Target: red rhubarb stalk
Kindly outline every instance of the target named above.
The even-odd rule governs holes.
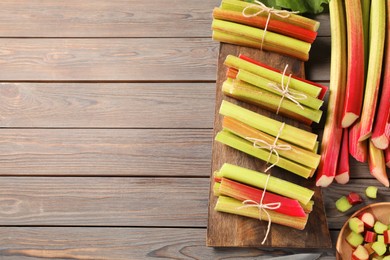
[[[349,148],[348,137],[348,129],[344,128],[342,137],[342,141],[340,155],[338,159],[338,163],[337,168],[335,179],[337,183],[341,184],[345,184],[349,182],[350,176],[349,155],[349,151],[348,146]]]
[[[226,178],[222,178],[221,183],[219,190],[220,194],[224,195],[229,196],[236,199],[241,201],[250,200],[260,203],[264,191]],[[262,202],[263,204],[276,203],[281,203],[279,208],[274,210],[275,211],[287,215],[300,217],[304,217],[306,216],[305,212],[298,201],[277,195],[266,191]]]
[[[331,60],[330,83],[330,91],[328,104],[327,115],[321,147],[321,160],[317,172],[316,185],[318,186],[327,187],[332,183],[336,175],[337,163],[340,149],[343,130],[341,124],[341,119],[345,95],[346,73],[346,48],[344,11],[342,1],[330,1],[329,7],[331,30]]]
[[[359,142],[358,139],[359,139],[360,129],[360,121],[359,121],[349,128],[349,151],[350,155],[358,161],[361,162],[367,162],[368,156],[368,149],[367,140]]]
[[[378,148],[384,150],[389,146],[389,141],[388,134],[386,137],[386,128],[390,113],[390,36],[387,32],[386,39],[385,51],[384,64],[384,75],[382,81],[382,86],[381,97],[375,118],[375,122],[371,139],[374,145]],[[390,28],[390,1],[387,1],[387,8],[388,12],[387,19],[387,28]]]
[[[364,70],[365,72],[364,63],[364,41],[362,9],[360,0],[346,0],[345,5],[347,26],[348,58],[347,81],[343,116],[342,123],[342,127],[346,128],[351,126],[360,115],[362,104],[364,88]]]
[[[385,0],[377,0],[371,2],[370,27],[370,46],[367,77],[364,96],[364,100],[361,117],[361,131],[359,141],[367,140],[371,135],[377,104],[381,75],[383,54],[384,50],[384,46],[386,26],[386,9]]]
[[[238,72],[238,70],[233,68],[228,68],[226,74],[227,78],[236,79]]]
[[[387,178],[385,159],[383,150],[381,150],[375,147],[371,141],[369,143],[369,157],[368,162],[371,175],[374,177],[385,186],[388,187],[390,186],[388,176]]]

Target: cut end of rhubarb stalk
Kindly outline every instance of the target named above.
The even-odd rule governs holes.
[[[359,117],[360,116],[353,113],[347,112],[343,117],[342,122],[342,126],[343,128],[347,128],[351,126]]]
[[[340,184],[347,184],[349,181],[350,177],[349,172],[344,172],[335,176],[335,181]]]
[[[323,175],[319,177],[316,182],[316,186],[324,187],[328,187],[333,181],[334,180],[334,176],[329,176]]]
[[[371,174],[381,183],[386,187],[390,187],[389,179],[385,176],[383,174],[383,169],[381,168],[374,168],[372,169],[371,170]]]
[[[379,149],[384,150],[388,148],[389,144],[389,140],[385,134],[382,135],[377,137],[375,137],[371,138],[372,143],[373,141],[374,146],[378,148]]]

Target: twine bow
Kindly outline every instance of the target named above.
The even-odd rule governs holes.
[[[271,158],[272,154],[275,154],[276,158],[276,161],[271,165],[267,168],[265,169],[265,173],[266,172],[276,165],[279,161],[280,157],[278,151],[278,150],[282,150],[286,151],[292,149],[290,145],[285,145],[281,144],[277,145],[277,142],[282,131],[285,125],[285,123],[283,122],[276,137],[275,138],[274,142],[271,144],[263,140],[255,138],[249,137],[245,138],[248,139],[246,140],[253,141],[253,146],[256,148],[262,149],[266,149],[270,151],[267,161],[267,165],[268,164]],[[264,145],[259,145],[259,143],[263,144]]]
[[[270,215],[267,210],[275,210],[280,208],[281,206],[281,202],[275,202],[271,203],[263,204],[264,197],[266,192],[266,190],[270,176],[268,173],[267,177],[266,182],[264,186],[264,190],[262,194],[262,196],[259,203],[253,200],[249,200],[249,199],[242,202],[243,206],[239,207],[238,209],[253,207],[258,208],[259,212],[259,220],[262,221],[262,212],[266,213],[268,222],[266,233],[264,238],[261,244],[264,244],[268,237],[270,230],[272,222],[271,216]]]
[[[280,85],[275,83],[269,83],[268,85],[280,93],[282,97],[279,103],[276,114],[277,113],[278,114],[282,103],[284,98],[288,99],[294,103],[300,108],[303,110],[304,108],[299,102],[298,100],[302,100],[307,99],[307,95],[306,95],[302,93],[290,90],[289,87],[290,82],[291,78],[291,74],[289,74],[286,86],[284,83],[284,79],[288,65],[289,64],[286,64],[282,76],[281,84]]]
[[[264,12],[268,13],[268,15],[266,23],[262,37],[261,45],[261,49],[262,51],[265,36],[272,13],[273,14],[281,18],[287,18],[292,14],[300,13],[297,11],[277,10],[272,7],[268,7],[264,4],[261,2],[257,0],[255,0],[253,4],[247,6],[243,9],[242,14],[243,16],[248,18],[257,16],[263,13]],[[257,12],[248,14],[247,11],[252,9],[257,10]]]

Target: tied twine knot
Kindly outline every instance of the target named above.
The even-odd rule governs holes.
[[[266,214],[268,222],[267,227],[266,233],[263,240],[261,244],[263,245],[267,239],[270,231],[271,225],[272,222],[271,217],[267,210],[275,210],[280,208],[281,206],[281,202],[276,202],[263,204],[264,197],[266,192],[266,190],[270,176],[268,173],[267,177],[266,182],[264,186],[264,190],[261,197],[260,201],[258,204],[256,201],[252,200],[249,199],[242,202],[243,206],[239,207],[238,209],[253,207],[257,208],[259,211],[259,220],[262,221],[262,211]]]
[[[299,92],[293,91],[289,89],[290,80],[292,75],[290,73],[286,84],[284,84],[284,80],[287,68],[288,68],[288,64],[286,64],[282,75],[281,84],[271,83],[267,84],[272,88],[280,93],[282,97],[281,97],[277,110],[276,114],[278,114],[282,103],[285,97],[291,101],[297,105],[297,106],[303,110],[304,110],[304,107],[300,104],[298,100],[302,100],[307,99],[307,95],[304,94]]]
[[[288,18],[291,14],[295,14],[299,13],[298,11],[294,11],[280,10],[274,9],[274,7],[268,7],[264,4],[261,2],[257,0],[255,0],[253,4],[247,6],[243,9],[242,14],[243,16],[248,18],[257,16],[263,13],[263,12],[268,13],[268,15],[266,23],[262,37],[261,45],[260,49],[262,50],[266,32],[267,32],[268,25],[272,14],[273,14],[281,18]],[[249,10],[258,10],[254,13],[248,13]]]
[[[267,168],[265,169],[265,173],[266,172],[276,165],[279,161],[280,158],[278,150],[283,150],[287,151],[292,149],[290,145],[278,144],[277,143],[278,140],[283,129],[285,125],[285,123],[283,122],[276,137],[275,138],[274,142],[271,144],[263,140],[255,138],[249,137],[245,138],[248,140],[253,142],[253,146],[256,148],[262,149],[266,149],[270,151],[267,161],[267,165],[268,164],[271,158],[272,154],[275,154],[276,158],[275,162]],[[259,145],[260,142],[263,145]]]

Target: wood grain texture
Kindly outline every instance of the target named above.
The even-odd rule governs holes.
[[[210,187],[210,196],[207,241],[207,245],[217,247],[227,247],[231,246],[240,247],[276,247],[299,248],[326,248],[331,247],[329,232],[326,220],[323,202],[321,193],[321,189],[315,186],[314,179],[307,180],[276,167],[272,168],[272,175],[304,186],[315,191],[313,199],[316,202],[314,208],[310,215],[306,228],[302,231],[279,225],[272,225],[269,236],[265,243],[261,244],[267,228],[267,222],[224,213],[216,212],[214,209],[217,200]],[[251,105],[224,96],[221,90],[222,83],[226,78],[226,67],[223,63],[227,55],[231,54],[235,55],[242,54],[246,55],[278,69],[282,71],[287,63],[289,65],[287,73],[292,73],[304,77],[303,63],[297,60],[273,53],[257,51],[253,49],[235,46],[228,44],[221,44],[219,55],[216,94],[216,107],[214,125],[214,137],[222,128],[222,117],[218,112],[222,100],[227,100],[254,111],[299,127],[303,127],[307,129],[307,126],[300,125],[295,121],[284,118]],[[245,154],[241,152],[214,141],[213,148],[211,178],[211,188],[214,182],[212,176],[213,172],[219,170],[224,163],[230,163],[254,170],[263,171],[267,167],[265,162]]]
[[[82,226],[143,226],[202,227],[206,226],[208,184],[209,180],[205,178],[98,178],[80,178],[70,177],[64,178],[32,177],[28,178],[2,177],[0,185],[0,225],[52,225],[67,226],[71,225]]]
[[[171,1],[167,0],[146,2],[133,0],[89,0],[83,1],[71,0],[63,1],[37,0],[10,0],[0,2],[0,8],[3,14],[0,20],[0,37],[7,37],[211,37],[211,15],[212,9],[219,4],[220,0],[204,1],[187,1],[183,0]]]
[[[215,70],[218,44],[207,38],[139,38],[83,39],[34,39],[24,38],[20,39],[0,38],[0,81],[23,81],[27,80],[38,81],[52,80],[61,81],[105,80],[116,81],[156,81],[179,80],[183,81],[204,80],[215,80]]]
[[[165,258],[170,259],[213,259],[217,260],[228,259],[268,259],[272,256],[280,256],[293,254],[298,251],[278,249],[264,251],[257,248],[225,248],[213,249],[204,245],[205,229],[159,228],[86,228],[70,227],[66,228],[44,227],[0,227],[0,258],[4,260],[51,259],[91,259],[98,260],[107,259],[116,260]],[[314,253],[317,252],[322,255],[321,259],[334,256],[331,250],[322,251],[310,250]],[[337,237],[337,232],[332,232],[332,238]]]
[[[134,177],[130,178],[84,177],[1,177],[0,188],[0,226],[19,225],[24,226],[35,225],[64,226],[109,226],[122,227],[126,226],[153,227],[206,227],[207,221],[207,208],[209,189],[209,178],[186,178]],[[379,185],[376,180],[353,179],[348,186],[333,184],[328,188],[323,189],[327,217],[330,229],[340,229],[349,215],[366,204],[390,200],[390,191],[385,188],[380,188],[378,200],[369,200],[365,198],[364,191],[367,185]],[[336,210],[334,204],[338,198],[349,193],[351,190],[360,193],[365,200],[363,204],[354,207],[346,213],[341,213]],[[252,223],[248,218],[237,220],[236,226],[241,221]],[[261,226],[258,220],[254,220],[253,224]],[[296,232],[286,228],[286,232]],[[241,236],[239,230],[236,235],[237,237]],[[312,219],[315,219],[314,215],[310,215]],[[298,239],[299,231],[296,235]]]
[[[0,83],[0,127],[59,127],[64,128],[79,127],[148,128],[212,128],[215,94],[215,83],[209,83],[82,83]]]
[[[212,131],[191,129],[183,130],[177,129],[55,129],[0,129],[0,175],[13,175],[92,176],[208,176],[210,167],[211,155]]]

